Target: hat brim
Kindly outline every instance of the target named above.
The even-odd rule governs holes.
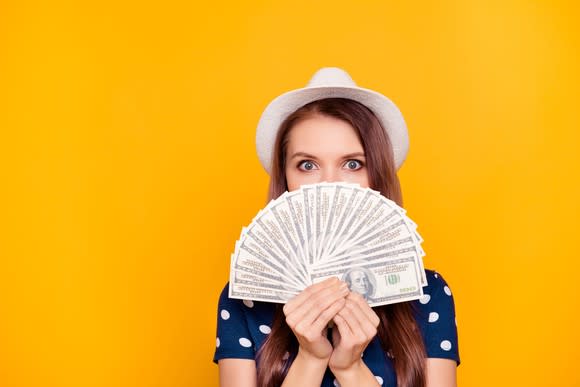
[[[372,90],[358,87],[333,87],[307,87],[290,91],[283,94],[271,101],[262,114],[258,123],[256,135],[256,147],[260,162],[268,174],[271,174],[273,150],[277,134],[281,124],[289,115],[304,105],[317,100],[328,98],[344,98],[354,100],[368,107],[377,117],[389,137],[392,146],[396,169],[400,168],[406,157],[409,147],[409,139],[406,124],[400,111],[392,101],[383,95]]]

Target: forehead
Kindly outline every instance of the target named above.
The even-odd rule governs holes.
[[[317,115],[301,121],[294,125],[290,131],[288,138],[288,150],[290,153],[295,152],[305,152],[313,154],[331,155],[345,153],[362,152],[363,148],[358,137],[357,131],[349,123],[333,117]]]

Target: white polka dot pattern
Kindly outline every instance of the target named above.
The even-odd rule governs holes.
[[[222,294],[217,312],[218,328],[215,336],[215,352],[214,361],[226,358],[250,358],[256,355],[267,338],[272,335],[272,318],[275,313],[275,307],[270,308],[269,303],[263,303],[251,300],[229,299],[227,287]],[[423,289],[424,294],[418,299],[414,301],[417,312],[417,323],[425,340],[426,352],[433,357],[459,359],[457,339],[457,329],[458,317],[456,317],[453,302],[454,295],[442,275],[426,270],[428,284]],[[362,360],[368,364],[378,361],[384,362],[385,354],[378,343],[374,342],[361,355]],[[378,369],[372,374],[378,382],[374,385],[387,386],[394,385],[394,375],[389,370]],[[321,385],[328,386],[340,387],[340,382],[331,375],[327,373]],[[293,356],[284,348],[283,353],[283,360],[287,363]],[[386,354],[390,363],[393,358],[391,351],[387,350]]]
[[[239,342],[242,347],[249,348],[252,346],[252,342],[248,339],[244,337],[243,337],[239,339]]]
[[[450,341],[448,340],[443,340],[440,345],[443,350],[447,351],[451,350],[452,345]]]
[[[439,314],[436,312],[432,312],[429,314],[428,321],[431,323],[436,322],[439,318]]]

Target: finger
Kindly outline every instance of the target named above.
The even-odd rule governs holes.
[[[337,300],[327,308],[321,312],[317,318],[312,324],[313,329],[318,330],[324,329],[328,324],[337,314],[344,306],[346,302],[345,298],[340,298]]]
[[[368,316],[366,312],[365,314],[364,308],[371,309],[365,302],[362,306],[357,302],[350,299],[346,299],[353,316],[356,320],[362,331],[366,339],[371,340],[376,334],[377,328],[372,320]],[[362,334],[361,336],[358,338],[362,338]]]
[[[353,335],[353,333],[350,327],[345,318],[341,316],[340,311],[339,314],[336,314],[333,319],[334,322],[339,331],[340,338],[340,342],[342,342],[350,339]]]
[[[341,299],[344,300],[349,291],[345,282],[336,287],[332,286],[324,289],[315,294],[287,316],[286,319],[289,326],[302,326],[302,327],[311,325],[323,312],[337,301]]]
[[[361,310],[375,328],[377,328],[380,322],[380,319],[373,309],[369,305],[367,301],[358,293],[354,292],[350,292],[347,298],[355,302],[359,306]]]
[[[345,303],[345,297],[348,293],[348,288],[344,287],[332,293],[321,294],[308,300],[308,301],[303,304],[303,309],[305,313],[300,320],[300,324],[308,325],[312,324],[316,321],[326,321],[321,325],[326,326],[332,318]],[[337,309],[335,305],[337,303],[341,306]]]
[[[341,282],[336,277],[332,277],[325,280],[310,286],[305,289],[296,296],[290,300],[284,305],[283,310],[286,316],[287,315],[297,308],[315,294],[323,289],[330,287],[335,286]]]
[[[356,304],[351,300],[347,299],[344,307],[339,311],[338,315],[343,318],[350,329],[351,335],[353,337],[359,337],[362,331],[363,333],[364,331],[358,318],[356,314],[357,308]]]

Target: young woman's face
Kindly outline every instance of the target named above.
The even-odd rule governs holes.
[[[333,117],[317,115],[300,122],[291,128],[288,139],[285,172],[289,192],[298,189],[300,185],[324,182],[342,182],[357,183],[363,187],[368,187],[368,176],[364,151],[354,128],[349,124]]]

